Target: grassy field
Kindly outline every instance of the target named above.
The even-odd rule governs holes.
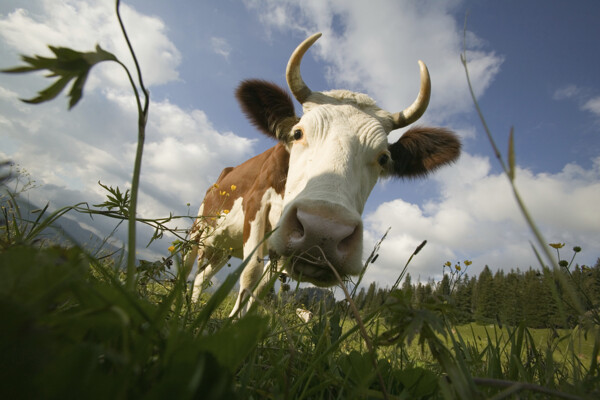
[[[582,362],[589,365],[594,349],[594,335],[587,334],[583,331],[578,329],[574,331],[566,329],[538,329],[528,328],[528,331],[531,335],[533,345],[538,348],[550,347],[555,349],[553,354],[556,361],[563,360],[570,355],[572,350]],[[500,327],[496,325],[482,325],[474,323],[455,327],[454,331],[464,339],[468,343],[473,345],[478,349],[482,350],[490,343],[506,343],[512,332],[506,327]]]
[[[149,99],[137,61],[133,73],[113,55],[97,47],[94,52],[82,53],[68,49],[52,48],[56,58],[23,58],[29,64],[6,71],[16,73],[44,70],[59,80],[41,92],[36,102],[50,101],[73,79],[76,83],[69,93],[71,108],[81,99],[83,86],[91,68],[99,62],[117,62],[127,74],[138,104],[138,145],[130,191],[101,185],[108,193],[106,202],[93,207],[83,203],[46,214],[47,207],[39,211],[34,221],[23,219],[15,201],[19,190],[3,190],[0,231],[0,313],[0,399],[167,399],[480,399],[531,398],[600,399],[600,335],[597,310],[591,324],[570,331],[534,330],[525,327],[455,326],[447,315],[452,315],[452,305],[442,299],[417,307],[403,291],[392,291],[382,306],[360,313],[352,300],[313,310],[314,318],[306,324],[295,315],[297,304],[259,298],[254,309],[239,319],[228,318],[234,287],[246,262],[237,267],[213,293],[192,304],[186,274],[168,268],[186,249],[186,231],[167,228],[174,217],[142,221],[156,230],[152,240],[160,240],[165,233],[177,238],[169,258],[153,262],[136,261],[136,207]],[[128,221],[128,255],[124,265],[93,254],[77,246],[57,246],[39,239],[39,235],[67,212],[77,212]],[[126,42],[130,45],[116,1],[117,16]],[[514,162],[504,169],[513,182]],[[169,273],[170,282],[154,280]],[[2,185],[9,177],[0,175]]]

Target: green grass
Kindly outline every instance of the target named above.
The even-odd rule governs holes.
[[[593,332],[586,335],[583,331],[579,330],[561,329],[541,329],[527,328],[532,337],[532,342],[536,347],[541,348],[545,346],[550,346],[555,348],[554,355],[556,361],[560,360],[565,356],[570,354],[572,348],[575,354],[586,364],[590,364],[595,342]],[[482,349],[489,343],[488,338],[494,342],[498,341],[505,342],[510,335],[509,328],[495,325],[482,325],[475,323],[462,325],[454,327],[457,334],[463,337],[470,344],[474,344],[477,348]]]
[[[599,336],[597,310],[592,323],[573,331],[531,330],[522,325],[514,327],[455,326],[449,317],[454,311],[451,304],[440,299],[416,306],[405,292],[393,291],[382,306],[359,314],[351,301],[320,309],[309,323],[302,323],[295,315],[296,304],[261,298],[253,310],[240,319],[228,319],[233,297],[232,291],[246,263],[242,263],[210,296],[204,296],[199,304],[191,303],[185,274],[174,272],[170,282],[156,282],[155,272],[164,272],[170,261],[186,250],[186,238],[165,225],[174,218],[142,219],[136,217],[136,198],[149,99],[136,61],[137,85],[128,69],[112,55],[97,47],[95,52],[81,53],[66,48],[51,48],[56,58],[24,57],[26,65],[6,71],[16,73],[46,70],[59,79],[31,102],[51,101],[72,79],[76,79],[70,93],[72,108],[80,99],[87,74],[97,62],[115,61],[125,68],[138,104],[138,142],[131,194],[102,185],[109,193],[107,202],[93,207],[83,203],[44,216],[44,208],[34,221],[24,221],[14,200],[18,193],[10,193],[0,229],[0,356],[0,399],[57,398],[140,399],[264,399],[422,399],[545,398],[600,399]],[[63,247],[41,244],[37,235],[64,214],[73,211],[129,221],[129,248],[125,272],[77,247]],[[172,255],[166,260],[135,265],[135,220],[156,228],[152,240],[159,240],[167,231],[179,239]],[[502,163],[523,213],[543,248],[545,244],[514,188],[515,160],[511,141],[507,167]],[[116,0],[117,16],[134,61],[135,57],[120,18]],[[561,284],[573,293],[578,289],[563,276]],[[549,254],[549,265],[555,264]]]

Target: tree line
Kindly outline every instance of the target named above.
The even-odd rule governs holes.
[[[518,269],[507,272],[498,269],[494,274],[487,264],[477,277],[459,273],[460,267],[444,274],[442,280],[413,283],[411,276],[407,273],[400,289],[409,298],[414,307],[426,307],[437,302],[447,302],[452,313],[451,317],[458,325],[473,322],[485,324],[495,323],[513,326],[523,322],[530,328],[573,328],[585,318],[593,319],[593,315],[597,315],[600,308],[600,257],[594,267],[582,266],[561,266],[560,270],[530,268],[524,272]],[[367,288],[361,288],[354,298],[357,308],[368,312],[384,305],[389,293],[389,288],[381,288],[374,282]]]

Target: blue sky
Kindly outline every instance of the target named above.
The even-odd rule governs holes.
[[[148,217],[177,213],[195,212],[207,187],[214,181],[223,167],[236,165],[274,144],[248,125],[232,95],[236,85],[245,78],[263,78],[285,86],[285,67],[292,50],[308,35],[320,30],[324,34],[302,62],[303,78],[313,90],[348,89],[369,93],[384,108],[394,112],[410,104],[418,91],[418,58],[426,62],[432,77],[433,92],[430,107],[420,123],[450,127],[460,135],[465,149],[459,162],[421,181],[381,181],[373,191],[364,213],[366,250],[391,226],[390,233],[366,278],[384,285],[392,283],[415,247],[426,238],[429,243],[408,268],[413,278],[440,276],[442,263],[472,259],[471,271],[476,274],[487,264],[494,270],[538,266],[529,244],[530,236],[473,109],[460,59],[465,15],[468,9],[467,42],[473,85],[502,154],[506,154],[509,128],[514,125],[517,162],[517,184],[548,242],[567,242],[566,250],[577,244],[584,248],[576,261],[592,265],[600,254],[600,58],[598,51],[600,4],[596,1],[446,1],[305,1],[231,0],[215,2],[139,0],[123,2],[123,14],[151,92],[152,101],[142,179],[141,214]],[[68,113],[65,97],[36,107],[21,103],[18,98],[29,98],[48,84],[41,76],[0,75],[0,157],[14,160],[29,171],[41,186],[29,195],[57,207],[83,201],[101,203],[103,195],[96,181],[125,188],[130,178],[136,134],[134,104],[123,73],[114,66],[102,65],[92,72],[82,102]],[[113,14],[113,1],[7,1],[0,3],[0,68],[19,64],[19,54],[47,54],[46,44],[68,46],[84,51],[98,44],[130,63]],[[103,235],[112,230],[113,221],[79,219]],[[168,241],[140,251],[140,256],[150,258],[165,254]],[[402,132],[395,132],[389,140],[396,140]],[[142,231],[142,241],[150,234]]]

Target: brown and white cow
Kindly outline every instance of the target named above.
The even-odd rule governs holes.
[[[262,132],[279,141],[275,146],[236,167],[224,169],[215,185],[208,190],[191,233],[192,241],[200,242],[200,247],[194,246],[187,256],[185,266],[190,271],[197,254],[199,266],[193,289],[193,298],[197,299],[203,286],[227,261],[230,255],[244,259],[259,245],[267,233],[277,228],[266,242],[259,246],[241,275],[240,292],[231,315],[238,313],[244,299],[254,289],[257,293],[268,279],[260,279],[267,267],[262,259],[267,255],[277,255],[289,276],[321,286],[331,286],[337,282],[332,265],[341,277],[358,274],[361,270],[363,231],[361,215],[369,194],[380,177],[420,177],[459,158],[461,144],[454,133],[442,128],[412,127],[393,144],[388,143],[387,136],[391,131],[414,123],[425,111],[430,99],[430,79],[426,66],[420,61],[421,85],[419,95],[412,105],[402,112],[390,113],[379,108],[368,95],[342,90],[312,92],[301,78],[300,65],[303,55],[321,35],[316,33],[299,45],[290,58],[286,73],[288,85],[295,98],[303,105],[303,117],[296,117],[292,100],[285,90],[271,83],[258,80],[247,80],[238,87],[236,94],[243,110],[252,123]]]

